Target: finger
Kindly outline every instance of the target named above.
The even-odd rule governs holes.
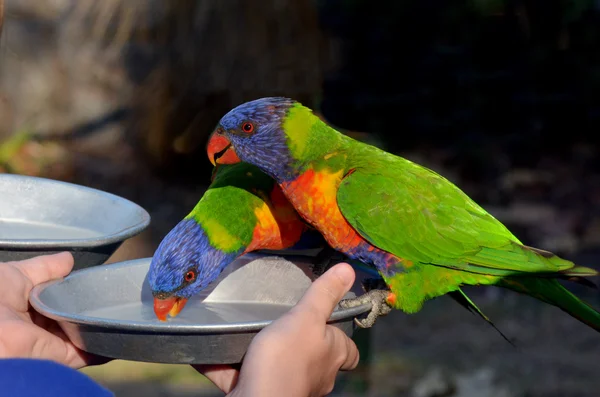
[[[56,254],[40,256],[16,262],[10,262],[9,264],[21,271],[31,282],[35,286],[47,281],[66,276],[72,270],[74,263],[73,256],[68,252],[64,252]]]
[[[22,314],[26,312],[28,308],[28,298],[32,285],[28,278],[26,278],[22,272],[8,263],[0,263],[0,304]]]
[[[214,385],[227,394],[234,388],[237,383],[239,375],[239,370],[228,365],[211,365],[197,364],[191,366],[196,370],[210,380]]]
[[[358,364],[360,355],[356,344],[342,331],[338,328],[330,325],[328,325],[326,330],[330,333],[330,337],[334,339],[330,346],[333,346],[334,352],[334,356],[340,357],[340,370],[353,370]]]
[[[359,351],[355,343],[348,337],[344,333],[343,338],[346,348],[347,353],[346,358],[339,369],[343,370],[350,370],[354,369],[358,365],[360,357]]]
[[[89,357],[87,353],[79,349],[73,345],[57,323],[53,322],[47,329],[43,329],[35,327],[36,335],[31,335],[36,337],[36,341],[33,346],[32,355],[35,358],[47,359],[62,363],[72,368],[78,369],[87,365]]]
[[[74,368],[79,368],[83,366],[89,366],[105,364],[113,360],[113,358],[106,357],[97,355],[80,350],[76,347],[73,344],[69,338],[64,332],[58,323],[34,311],[33,311],[30,318],[32,322],[40,328],[61,339],[67,346],[67,351],[66,364]]]
[[[340,263],[334,266],[313,282],[313,283],[293,310],[299,310],[308,309],[312,311],[325,321],[328,320],[337,304],[350,289],[355,279],[355,275],[354,271],[350,265],[346,263]]]
[[[19,321],[5,321],[2,325],[2,332],[6,335],[10,335],[11,343],[5,346],[7,356],[13,357],[36,358],[50,360],[65,364],[73,368],[80,368],[86,365],[86,358],[85,354],[70,343],[66,343],[62,338],[54,334],[60,327],[56,324],[54,330],[52,326],[47,330],[42,329],[32,324]]]

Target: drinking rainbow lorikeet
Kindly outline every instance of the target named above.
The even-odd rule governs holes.
[[[258,250],[283,250],[289,248],[321,248],[325,244],[320,234],[306,224],[298,215],[275,182],[256,167],[245,163],[220,167],[213,172],[213,181],[203,196],[190,213],[167,234],[158,247],[152,259],[147,278],[154,297],[154,311],[159,320],[166,321],[167,315],[174,317],[182,310],[189,298],[199,293],[218,277],[225,268],[238,257],[246,253]],[[318,261],[328,256],[324,254]]]

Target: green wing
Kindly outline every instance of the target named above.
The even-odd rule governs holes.
[[[560,272],[572,268],[574,263],[559,258],[548,252],[525,246],[501,223],[488,213],[448,180],[432,171],[404,159],[387,157],[393,164],[382,165],[382,170],[357,169],[342,180],[337,196],[337,202],[343,215],[362,237],[375,246],[402,258],[416,262],[454,268],[477,273],[503,276],[525,272],[548,273]]]

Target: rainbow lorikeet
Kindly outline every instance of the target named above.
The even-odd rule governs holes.
[[[188,299],[208,286],[236,258],[248,252],[259,250],[282,250],[304,244],[304,248],[319,247],[323,237],[302,220],[285,197],[277,184],[255,166],[242,163],[236,165],[220,166],[213,172],[212,183],[192,211],[169,232],[159,245],[152,259],[147,278],[154,297],[154,311],[159,320],[165,321],[169,313],[173,318],[182,310]]]
[[[366,318],[358,322],[360,326],[371,327],[378,316],[396,308],[408,313],[418,312],[427,300],[447,294],[487,319],[461,290],[462,285],[496,285],[527,294],[558,307],[595,329],[600,331],[600,313],[573,295],[556,280],[568,279],[594,285],[583,277],[597,275],[596,270],[576,265],[549,252],[525,245],[501,223],[447,179],[433,171],[408,160],[343,135],[315,116],[310,109],[289,98],[271,97],[243,103],[223,116],[209,140],[207,148],[208,155],[212,163],[229,164],[241,161],[255,165],[276,180],[285,195],[303,218],[321,232],[331,247],[376,268],[387,284],[387,289],[374,289],[355,299],[341,302],[342,306],[351,306],[370,301],[373,309]]]

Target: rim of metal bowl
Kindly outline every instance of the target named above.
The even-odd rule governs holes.
[[[90,248],[102,246],[124,241],[140,233],[149,226],[151,219],[150,215],[144,208],[132,201],[117,195],[93,188],[68,182],[61,181],[45,178],[31,176],[11,174],[2,174],[3,178],[27,179],[44,181],[42,183],[52,184],[66,186],[72,189],[86,192],[124,203],[128,204],[132,207],[132,211],[136,211],[139,215],[139,222],[133,224],[114,233],[94,238],[68,239],[53,240],[43,239],[36,240],[18,239],[0,239],[0,248],[19,249],[59,249],[82,248]]]
[[[132,266],[151,258],[142,258],[116,263],[110,265],[110,269],[90,268],[75,271],[67,277],[43,283],[33,288],[30,294],[30,302],[34,309],[43,315],[56,321],[73,323],[79,325],[96,327],[114,330],[134,331],[146,333],[167,334],[226,334],[259,331],[271,323],[271,320],[232,323],[223,325],[211,324],[175,324],[167,322],[163,323],[152,323],[133,321],[112,320],[110,319],[62,312],[54,309],[45,304],[40,297],[41,293],[48,288],[63,281],[68,278],[75,278],[88,272],[97,272],[101,270],[112,271],[124,267]],[[350,319],[367,312],[372,308],[369,303],[352,308],[336,310],[331,315],[328,323],[338,322]]]

